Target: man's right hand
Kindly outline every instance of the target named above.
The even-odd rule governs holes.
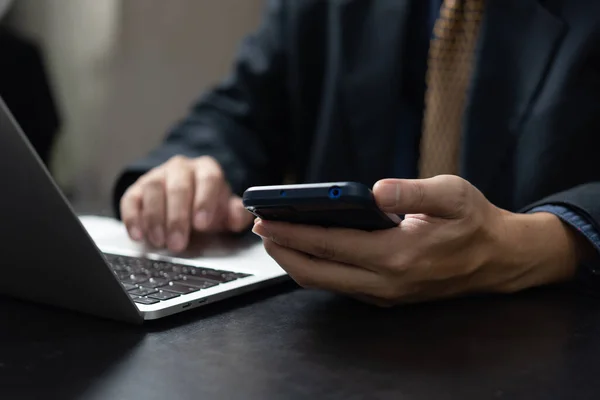
[[[254,219],[253,215],[244,209],[241,197],[233,195],[220,166],[216,160],[207,156],[192,159],[181,156],[175,156],[165,163],[153,169],[138,179],[124,194],[120,204],[121,216],[131,238],[137,241],[145,240],[157,248],[166,246],[172,251],[178,252],[184,250],[188,245],[190,234],[193,230],[203,232],[241,231],[248,227]]]

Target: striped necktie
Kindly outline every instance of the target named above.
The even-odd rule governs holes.
[[[420,147],[419,174],[420,178],[426,178],[441,174],[458,174],[459,155],[463,117],[469,86],[477,41],[484,9],[484,0],[444,0],[439,17],[436,22],[430,47],[426,82],[425,109],[421,142]]]

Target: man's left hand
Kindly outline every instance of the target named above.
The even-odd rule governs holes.
[[[260,220],[256,220],[253,231],[262,237],[267,252],[301,286],[328,290],[343,293],[380,305],[386,305],[429,300],[471,293],[493,292],[508,293],[534,286],[566,280],[572,276],[579,261],[581,238],[555,216],[547,213],[527,214],[515,214],[498,208],[489,202],[480,191],[463,179],[455,176],[446,175],[422,180],[403,180],[389,179],[378,182],[373,190],[378,205],[384,212],[406,215],[396,228],[371,232],[348,229],[319,227]]]

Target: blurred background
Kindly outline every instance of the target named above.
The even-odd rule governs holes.
[[[124,165],[154,148],[172,125],[186,113],[192,101],[227,73],[240,40],[258,24],[265,0],[0,0],[0,27],[2,31],[0,42],[0,94],[17,115],[19,109],[36,107],[35,121],[19,121],[40,153],[48,152],[44,158],[56,180],[73,202],[83,209],[108,208],[114,179]],[[57,137],[49,146],[49,134]]]

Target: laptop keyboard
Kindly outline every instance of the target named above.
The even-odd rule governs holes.
[[[147,305],[154,304],[188,294],[252,275],[199,267],[195,267],[169,262],[105,253],[104,254],[114,273],[132,298],[134,302]]]

